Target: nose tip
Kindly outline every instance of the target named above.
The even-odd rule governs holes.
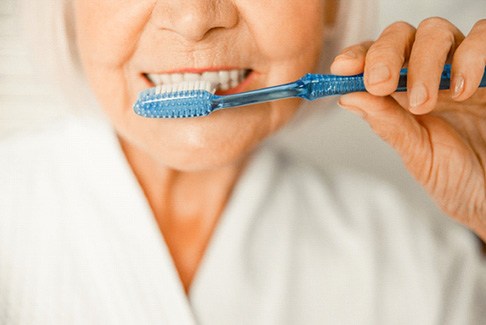
[[[211,31],[217,29],[227,29],[235,26],[238,21],[238,14],[236,8],[231,0],[179,0],[177,1],[162,1],[163,4],[154,8],[153,15],[157,26],[161,29],[169,30],[178,34],[189,41],[201,41]]]
[[[173,18],[173,27],[171,30],[177,33],[187,39],[193,41],[199,41],[203,39],[208,32],[216,28],[221,27],[216,24],[213,24],[212,20],[202,14],[194,12],[188,12],[184,14]]]

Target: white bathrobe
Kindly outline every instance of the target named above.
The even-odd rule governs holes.
[[[125,159],[111,128],[102,121],[68,119],[46,130],[9,139],[0,144],[0,325],[50,324],[175,324],[427,324],[484,324],[486,317],[486,265],[479,252],[477,240],[468,232],[445,217],[432,215],[426,210],[403,200],[398,192],[385,183],[369,177],[345,171],[330,171],[323,173],[299,164],[268,148],[259,149],[242,176],[218,224],[188,296],[185,295],[166,245],[140,188]]]

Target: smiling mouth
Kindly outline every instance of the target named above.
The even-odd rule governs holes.
[[[216,94],[226,94],[239,92],[240,88],[244,85],[253,71],[250,69],[228,69],[224,70],[205,71],[198,73],[194,72],[184,73],[179,72],[177,73],[167,73],[157,74],[149,73],[145,74],[145,77],[156,86],[163,85],[167,85],[185,82],[205,81],[209,81],[216,90]]]

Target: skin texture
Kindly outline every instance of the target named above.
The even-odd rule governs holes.
[[[249,154],[260,142],[290,120],[299,105],[298,101],[291,100],[217,112],[206,118],[183,120],[150,120],[135,116],[131,107],[139,91],[151,86],[142,73],[158,73],[184,69],[202,69],[228,67],[250,68],[255,72],[247,90],[293,81],[315,68],[319,59],[326,26],[333,19],[336,1],[306,0],[306,5],[294,0],[75,0],[76,29],[79,53],[89,82],[106,114],[112,122],[128,161],[139,181],[170,250],[184,288],[188,290],[210,237]],[[481,20],[466,38],[448,21],[435,18],[423,22],[417,29],[405,23],[397,23],[387,28],[376,42],[368,42],[346,49],[332,65],[333,73],[346,75],[364,72],[368,92],[341,97],[341,105],[363,116],[377,133],[400,153],[406,166],[445,211],[486,239],[486,93],[476,89],[486,61],[486,22]],[[454,73],[453,92],[437,92],[438,77],[445,61],[452,61]],[[409,94],[393,94],[402,65],[409,65]]]
[[[440,18],[431,18],[424,21],[416,28],[400,21],[387,28],[375,42],[368,42],[345,49],[336,59],[331,68],[333,73],[346,75],[364,72],[368,92],[343,96],[339,101],[342,106],[362,116],[370,125],[374,131],[398,151],[408,169],[444,211],[476,232],[482,239],[486,241],[486,89],[477,89],[486,64],[486,20],[478,21],[466,38],[452,23]],[[442,67],[447,61],[452,63],[453,74],[451,91],[437,92]],[[399,70],[405,65],[409,67],[408,94],[392,94],[398,83]]]
[[[250,152],[264,139],[291,119],[300,101],[290,100],[216,112],[207,118],[176,120],[150,120],[135,115],[131,109],[138,92],[151,86],[142,74],[170,72],[183,69],[233,68],[249,68],[253,70],[252,81],[245,91],[292,81],[315,69],[320,57],[326,25],[333,17],[334,1],[306,0],[306,6],[295,0],[122,0],[76,0],[75,5],[76,31],[78,50],[87,78],[104,111],[113,124],[128,161],[139,181],[170,250],[184,287],[188,290],[211,234]]]

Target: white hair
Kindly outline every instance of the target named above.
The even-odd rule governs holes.
[[[59,96],[70,110],[79,114],[95,114],[99,112],[94,96],[88,87],[84,78],[76,46],[76,37],[74,27],[73,0],[21,0],[21,9],[24,32],[31,49],[33,61],[37,76],[42,83],[51,83]],[[324,54],[319,71],[325,72],[336,52],[343,47],[372,37],[375,33],[374,23],[376,20],[377,12],[376,0],[339,0],[339,13],[334,28],[327,34]]]
[[[77,49],[74,22],[73,0],[21,0],[20,5],[21,20],[23,28],[23,34],[31,51],[30,57],[34,68],[34,76],[38,82],[46,83],[52,86],[53,94],[58,102],[62,103],[68,111],[77,115],[96,115],[100,112],[93,94],[89,88],[83,74]]]

